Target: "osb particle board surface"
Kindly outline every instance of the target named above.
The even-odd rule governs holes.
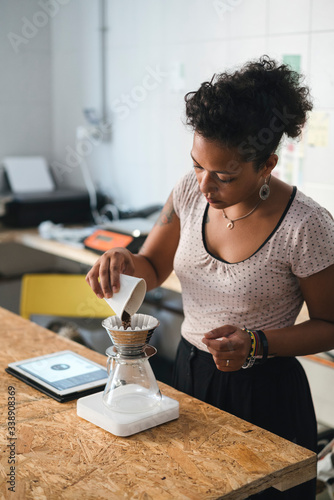
[[[285,487],[308,480],[316,475],[316,455],[261,429],[161,384],[161,392],[180,401],[180,419],[126,438],[116,437],[76,416],[76,402],[58,403],[3,371],[9,362],[65,349],[70,349],[104,365],[105,357],[65,339],[0,308],[0,371],[1,405],[0,435],[1,451],[0,474],[0,498],[20,498],[29,500],[90,499],[186,499],[215,499],[219,498],[241,500],[274,484]],[[8,492],[8,480],[7,398],[9,385],[14,386],[16,394],[16,434],[15,493]]]

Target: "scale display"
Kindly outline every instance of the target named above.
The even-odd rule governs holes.
[[[83,241],[86,248],[94,250],[98,252],[103,253],[108,250],[112,248],[119,247],[127,247],[134,239],[132,236],[105,230],[97,230]]]

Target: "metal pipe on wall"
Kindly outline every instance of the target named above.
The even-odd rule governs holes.
[[[107,13],[107,5],[106,0],[100,0],[100,39],[101,55],[100,53],[101,61],[101,96],[102,118],[102,122],[104,125],[107,121],[107,82],[107,63],[106,59],[107,55],[107,37],[108,27],[106,23]]]

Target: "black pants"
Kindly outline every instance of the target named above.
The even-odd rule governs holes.
[[[216,367],[211,354],[198,349],[182,338],[178,348],[174,374],[174,387],[179,390],[247,421],[308,449],[316,452],[317,446],[317,425],[308,382],[304,371],[300,363],[293,357],[284,358],[280,357],[269,359],[264,365],[256,365],[249,369],[241,369],[235,372],[220,372]],[[251,498],[260,500],[315,500],[316,480],[312,480],[282,493],[272,488]]]

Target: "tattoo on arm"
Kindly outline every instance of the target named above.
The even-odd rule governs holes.
[[[138,254],[140,254],[145,253],[146,249],[145,247],[145,243],[143,243],[140,248],[138,252]]]
[[[172,195],[171,195],[168,200],[159,217],[156,223],[158,225],[163,226],[168,224],[172,222],[175,211],[173,205]]]

